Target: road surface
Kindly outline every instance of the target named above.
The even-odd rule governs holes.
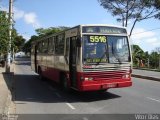
[[[66,93],[57,87],[57,85],[49,81],[42,81],[38,79],[38,75],[31,71],[30,61],[17,61],[15,68],[15,78],[14,76],[15,84],[15,95],[16,113],[19,114],[139,114],[139,113],[143,114],[156,113],[154,114],[160,113],[160,82],[148,80],[137,78],[132,78],[133,83],[132,87],[125,88],[109,89],[108,92],[101,94],[97,92],[82,93],[74,92],[70,93]]]

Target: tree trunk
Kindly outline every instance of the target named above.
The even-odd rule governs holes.
[[[130,31],[129,37],[131,37],[132,33],[136,23],[138,20],[137,18],[134,22]]]

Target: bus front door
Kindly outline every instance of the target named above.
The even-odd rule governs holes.
[[[76,67],[76,52],[77,54],[76,50],[77,51],[76,47],[77,49],[76,44],[76,37],[71,37],[70,40],[70,48],[69,61],[69,65],[70,75],[71,87],[76,88],[77,88],[76,75],[77,68]]]

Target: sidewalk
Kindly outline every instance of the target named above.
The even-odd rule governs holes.
[[[4,67],[0,67],[0,114],[4,114],[2,115],[8,114],[8,108],[11,103],[11,94],[10,89],[12,89],[12,85],[13,81],[12,79],[13,79],[14,68],[14,64],[11,64],[11,69],[10,67],[11,73],[5,73],[5,67],[3,68]]]
[[[155,81],[159,81],[160,83],[160,72],[151,71],[143,70],[133,69],[132,73],[132,77],[143,78],[143,79],[147,79]]]

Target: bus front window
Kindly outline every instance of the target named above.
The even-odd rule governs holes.
[[[109,63],[117,63],[126,62],[130,62],[129,47],[127,39],[127,37],[119,36],[110,36],[106,37],[108,38],[108,47],[109,59]]]
[[[104,63],[108,62],[107,47],[107,43],[105,42],[101,42],[100,40],[102,36],[97,36],[97,41],[93,42],[92,42],[89,40],[91,36],[83,36],[84,45],[83,48],[83,59],[85,63]],[[99,38],[99,42],[98,40]]]
[[[106,63],[116,63],[129,62],[129,49],[128,44],[127,37],[111,36],[91,36],[87,35],[89,36],[83,36],[83,59],[84,63],[93,63],[97,64]]]

